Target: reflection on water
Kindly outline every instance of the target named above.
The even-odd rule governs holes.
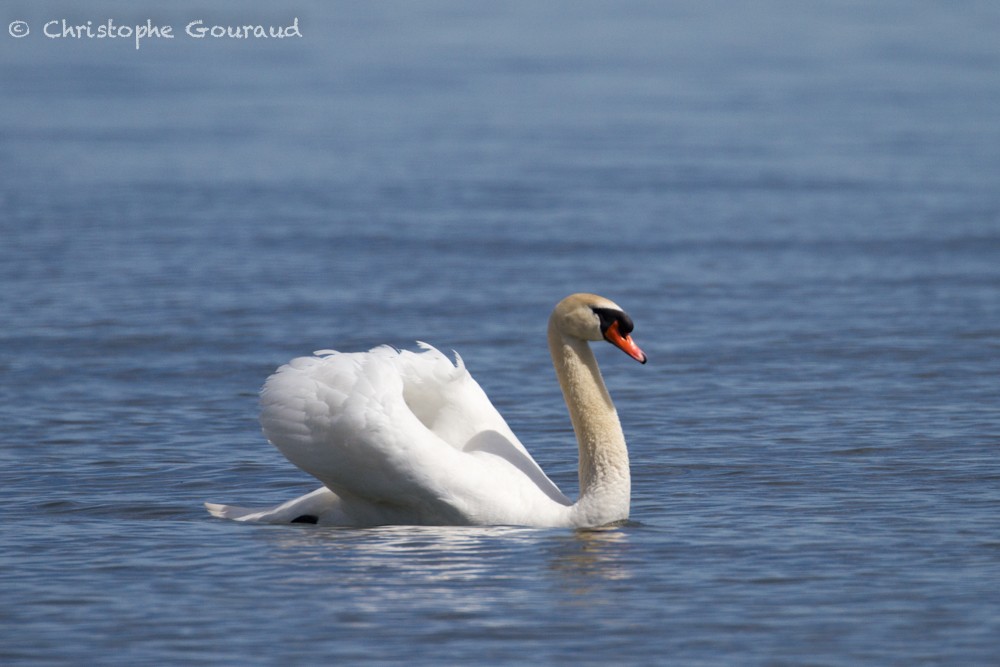
[[[368,630],[384,625],[387,619],[421,617],[425,625],[419,629],[423,639],[446,643],[476,642],[506,636],[546,641],[559,634],[567,638],[580,634],[579,619],[557,630],[549,622],[554,609],[573,607],[576,615],[598,613],[614,600],[605,587],[630,576],[624,557],[629,541],[625,530],[618,528],[595,531],[544,530],[514,527],[384,527],[369,529],[263,527],[277,570],[286,572],[287,584],[297,586],[324,600],[323,621],[331,626]]]
[[[591,582],[595,580],[626,580],[632,577],[628,559],[629,536],[626,530],[620,527],[610,527],[575,531],[563,539],[552,542],[548,548],[551,569],[560,575],[574,592],[586,593]]]
[[[629,565],[629,535],[626,527],[570,531],[513,527],[429,527],[391,526],[368,529],[283,526],[263,528],[269,542],[275,549],[271,557],[288,565],[289,578],[313,585],[363,588],[368,592],[366,607],[374,613],[385,599],[449,601],[453,613],[474,614],[483,612],[521,585],[527,572],[536,578],[534,593],[522,590],[523,595],[539,594],[544,591],[591,597],[608,582],[629,580],[633,575]]]

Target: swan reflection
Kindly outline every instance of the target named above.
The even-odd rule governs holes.
[[[535,586],[542,590],[551,585],[573,589],[603,582],[624,580],[632,577],[629,556],[629,526],[623,526],[573,531],[500,526],[480,527],[431,527],[391,526],[366,529],[308,527],[296,528],[282,527],[267,532],[276,548],[274,558],[295,563],[288,570],[318,585],[325,579],[340,586],[374,586],[388,595],[468,595],[470,588],[458,585],[475,586],[476,599],[464,599],[462,605],[476,607],[489,604],[492,599],[488,591],[523,587],[525,578],[536,578]]]

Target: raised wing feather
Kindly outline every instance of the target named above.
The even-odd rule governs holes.
[[[434,348],[424,346],[422,354],[379,347],[367,353],[323,353],[319,356],[299,358],[280,368],[265,384],[261,399],[261,422],[266,436],[291,462],[316,477],[345,500],[361,499],[366,503],[406,509],[416,522],[465,522],[524,523],[530,515],[533,523],[548,508],[557,513],[570,504],[532,459],[461,362],[456,366]]]

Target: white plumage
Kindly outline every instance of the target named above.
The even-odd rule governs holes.
[[[605,337],[642,362],[645,358],[628,336],[632,323],[616,305],[593,295],[575,295],[559,303],[550,323],[549,343],[567,402],[587,403],[588,394],[599,388],[589,419],[617,431],[620,441],[597,447],[605,454],[624,453],[624,474],[602,474],[602,465],[620,468],[623,461],[587,452],[587,417],[580,417],[569,404],[584,459],[599,459],[596,473],[581,468],[581,500],[574,505],[549,479],[519,441],[456,354],[454,363],[430,345],[420,344],[421,353],[379,347],[364,353],[339,353],[326,350],[288,362],[266,381],[262,391],[260,420],[266,437],[295,465],[319,479],[324,486],[307,495],[270,509],[251,509],[205,503],[212,515],[236,520],[274,523],[305,522],[352,526],[393,524],[570,526],[591,525],[627,518],[628,462],[620,427],[609,398],[602,407],[599,395],[608,396],[588,346],[581,340],[585,354],[580,359],[580,333],[557,315],[586,307],[587,338]],[[593,368],[598,386],[582,387],[579,370]],[[607,481],[617,479],[618,488],[623,480],[626,496],[622,517],[620,488],[608,495]],[[572,299],[573,308],[559,308]]]

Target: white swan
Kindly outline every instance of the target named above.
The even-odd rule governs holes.
[[[456,354],[456,366],[435,349],[421,343],[422,354],[382,347],[363,353],[316,352],[316,356],[295,359],[272,375],[263,386],[260,418],[265,436],[295,465],[319,479],[325,486],[274,508],[254,509],[206,503],[207,510],[216,517],[252,522],[279,523],[303,522],[347,526],[368,526],[392,524],[456,525],[501,525],[595,527],[629,518],[630,482],[628,453],[619,420],[587,341],[607,340],[643,364],[647,357],[631,339],[632,320],[617,304],[596,295],[579,293],[565,298],[554,309],[547,328],[550,352],[578,441],[580,498],[574,504],[551,482],[513,433]]]

